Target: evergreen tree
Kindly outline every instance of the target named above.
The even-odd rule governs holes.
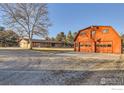
[[[64,32],[61,32],[57,34],[56,39],[58,41],[64,41],[65,43],[66,39],[66,34],[65,36]]]
[[[77,32],[74,32],[73,34],[73,38],[75,38],[77,34]]]
[[[66,36],[67,43],[73,43],[74,39],[74,38],[71,31],[69,31],[67,37]]]
[[[50,38],[52,39],[50,40],[55,41],[55,38],[53,37]]]
[[[4,31],[6,29],[4,27],[0,26],[0,31]]]

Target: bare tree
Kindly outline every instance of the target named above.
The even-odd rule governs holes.
[[[15,31],[19,33],[24,36],[24,35],[28,37],[29,39],[29,49],[32,49],[32,39],[34,35],[45,37],[48,33],[47,28],[50,26],[48,16],[47,4],[39,3],[38,4],[34,3],[33,4],[31,3],[17,3],[15,4],[0,4],[1,10],[1,14],[3,14],[4,22],[7,26],[11,27]]]

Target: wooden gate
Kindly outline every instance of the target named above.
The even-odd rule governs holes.
[[[112,53],[113,52],[112,48],[113,44],[112,41],[99,41],[101,42],[96,42],[96,48],[95,48],[97,53]]]

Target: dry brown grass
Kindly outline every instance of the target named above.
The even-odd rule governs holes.
[[[71,52],[75,50],[72,48],[34,48],[32,49],[38,51],[51,52],[58,52],[56,53],[61,52]]]

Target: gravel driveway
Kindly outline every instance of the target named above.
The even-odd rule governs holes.
[[[62,53],[34,51],[28,50],[0,50],[0,84],[3,85],[51,85],[88,85],[96,85],[103,84],[103,85],[110,84],[124,84],[123,79],[122,81],[124,74],[123,69],[117,69],[115,66],[116,61],[118,61],[120,57],[120,55],[114,54],[107,54],[87,53],[67,52]],[[112,81],[108,78],[112,78],[115,82]]]

